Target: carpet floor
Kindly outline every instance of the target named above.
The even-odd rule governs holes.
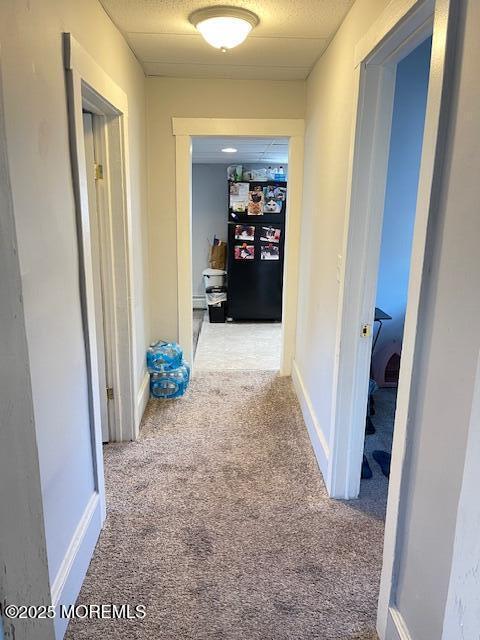
[[[347,502],[328,500],[290,380],[268,372],[241,372],[201,373],[194,377],[185,398],[175,401],[149,401],[138,442],[105,445],[105,464],[108,516],[77,603],[145,604],[147,616],[142,620],[75,620],[70,623],[66,640],[289,640],[373,640],[382,555],[384,504],[380,504],[373,484],[364,488],[361,499]]]

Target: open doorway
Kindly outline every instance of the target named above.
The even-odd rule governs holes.
[[[192,141],[192,264],[194,365],[197,370],[279,370],[281,363],[283,283],[287,209],[288,169],[288,138],[195,137]]]
[[[300,243],[300,230],[303,172],[304,123],[303,119],[235,119],[209,118],[172,118],[176,150],[177,253],[178,334],[178,340],[188,361],[193,363],[193,328],[192,305],[193,295],[192,272],[192,140],[197,137],[272,138],[288,138],[288,184],[286,198],[285,237],[282,293],[280,375],[286,376],[291,375],[295,345],[298,287],[298,270]]]
[[[361,491],[371,493],[386,508],[387,492],[391,458],[404,326],[407,302],[417,195],[428,88],[431,50],[431,36],[397,63],[393,108],[379,260],[378,265],[375,310],[365,433],[365,441],[361,475],[362,480]]]
[[[83,126],[90,229],[93,270],[93,284],[95,304],[95,321],[98,356],[98,374],[100,390],[100,402],[102,441],[106,443],[112,439],[110,434],[115,434],[115,419],[112,346],[114,330],[113,325],[112,285],[111,262],[111,245],[109,231],[108,208],[105,207],[106,189],[104,173],[105,157],[103,130],[104,126],[103,117],[84,109],[83,114]]]

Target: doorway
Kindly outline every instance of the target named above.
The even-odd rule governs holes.
[[[194,137],[192,141],[192,257],[194,366],[197,370],[210,371],[260,370],[279,371],[281,358],[283,278],[286,231],[288,178],[288,138]]]
[[[173,131],[176,142],[176,192],[177,214],[177,279],[178,301],[178,339],[188,361],[193,362],[192,271],[192,139],[196,137],[217,137],[288,138],[288,165],[289,169],[286,207],[289,212],[286,221],[283,281],[280,375],[290,375],[294,351],[296,327],[298,280],[298,260],[300,240],[300,227],[303,174],[303,147],[304,119],[255,119],[177,118],[173,117]]]
[[[100,402],[102,437],[103,444],[110,441],[110,433],[115,433],[115,421],[112,361],[112,292],[111,273],[108,267],[111,259],[111,249],[108,232],[107,217],[102,203],[105,201],[103,168],[105,163],[102,145],[102,129],[104,125],[102,117],[84,109],[83,116],[83,126],[90,225],[94,286],[95,313],[98,357],[98,373],[100,389],[104,391],[100,395]]]
[[[432,210],[438,200],[448,113],[452,51],[455,40],[455,4],[449,0],[425,0],[407,5],[399,1],[391,2],[355,49],[354,65],[356,94],[352,125],[351,158],[348,181],[347,208],[337,338],[338,357],[334,383],[334,413],[326,478],[327,489],[332,497],[349,499],[358,497],[365,436],[365,425],[378,271],[397,65],[424,41],[432,35],[431,60],[414,225],[399,377],[384,540],[382,574],[378,606],[377,628],[379,637],[385,638],[387,625],[403,638],[402,623],[395,605],[396,560],[402,523],[403,482],[409,459],[407,436],[412,428],[410,411],[415,401],[418,384],[418,368],[421,346],[417,341],[417,325],[422,322],[425,305],[424,279],[430,266]]]
[[[378,265],[374,322],[363,458],[361,473],[361,490],[375,497],[384,511],[386,506],[402,348],[403,335],[407,300],[417,194],[427,96],[431,49],[431,38],[427,38],[397,64],[385,195],[379,260]]]

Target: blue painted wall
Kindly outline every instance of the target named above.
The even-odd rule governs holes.
[[[406,304],[418,182],[426,106],[431,47],[430,37],[398,64],[397,71],[388,168],[381,250],[376,305],[393,317],[392,321],[385,322],[375,351],[374,364],[374,372],[392,346],[401,347]]]

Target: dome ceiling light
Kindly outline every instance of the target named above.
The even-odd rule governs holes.
[[[193,24],[207,42],[212,46],[224,52],[242,43],[254,27],[258,25],[260,19],[254,13],[242,8],[226,6],[215,6],[194,11],[189,17],[190,24]]]

